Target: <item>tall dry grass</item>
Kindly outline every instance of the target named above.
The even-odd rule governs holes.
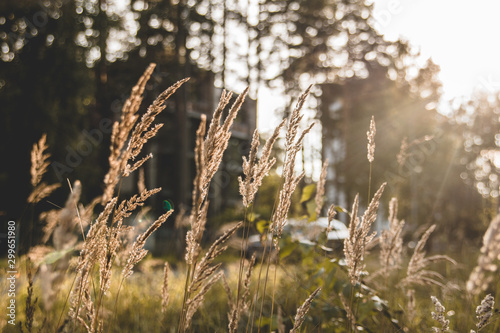
[[[207,225],[208,197],[211,181],[219,168],[231,137],[231,127],[246,96],[247,90],[237,97],[224,119],[223,115],[233,95],[224,91],[207,127],[207,119],[204,115],[196,134],[195,159],[196,175],[193,181],[192,204],[189,216],[189,229],[186,234],[185,273],[162,261],[163,273],[158,282],[158,318],[164,318],[177,306],[176,319],[158,325],[160,331],[193,332],[200,328],[193,323],[219,287],[226,291],[227,328],[228,332],[260,332],[263,328],[285,332],[285,321],[291,332],[329,329],[335,324],[335,331],[352,331],[368,328],[365,305],[377,301],[376,315],[390,318],[392,327],[385,320],[379,328],[387,332],[397,326],[406,331],[417,328],[415,322],[423,320],[416,301],[420,285],[431,285],[443,293],[448,287],[445,276],[431,267],[435,262],[446,261],[455,264],[454,260],[444,255],[426,256],[425,246],[436,226],[431,226],[421,237],[408,261],[404,258],[403,243],[404,221],[398,219],[397,199],[393,198],[389,205],[388,227],[378,238],[373,228],[386,184],[381,184],[363,214],[359,216],[359,195],[354,198],[348,227],[349,233],[343,244],[343,264],[336,258],[318,254],[320,250],[328,253],[328,244],[319,242],[308,259],[312,263],[339,270],[333,276],[342,285],[331,287],[326,279],[312,278],[309,286],[303,288],[305,301],[300,305],[300,295],[294,295],[294,304],[281,303],[280,276],[290,274],[280,260],[280,247],[287,222],[293,194],[305,174],[296,172],[295,161],[313,124],[303,125],[301,111],[310,92],[310,86],[299,98],[290,118],[282,121],[259,152],[259,131],[254,132],[248,157],[243,157],[243,175],[237,179],[245,213],[243,221],[232,225],[204,251],[202,241]],[[152,155],[140,156],[145,143],[157,134],[163,124],[154,124],[156,118],[165,107],[164,103],[187,79],[178,82],[159,95],[141,118],[137,115],[146,84],[155,67],[151,64],[141,77],[124,105],[120,120],[114,123],[110,146],[109,169],[105,177],[103,195],[84,206],[80,203],[81,183],[75,180],[64,208],[44,213],[41,218],[45,223],[43,245],[32,248],[29,255],[49,296],[42,299],[44,307],[51,310],[51,300],[70,273],[71,282],[58,317],[50,326],[59,331],[88,332],[120,331],[120,296],[137,267],[147,254],[145,243],[172,214],[171,210],[158,217],[144,230],[133,230],[124,222],[146,204],[147,199],[159,192],[160,188],[147,190],[140,172],[139,193],[129,198],[120,198],[121,182],[150,159]],[[284,129],[285,133],[285,157],[280,187],[276,197],[269,227],[264,236],[264,251],[259,265],[254,258],[245,260],[253,207],[264,179],[276,162],[272,155],[273,147]],[[496,277],[486,276],[497,271],[500,217],[495,217],[486,233],[477,266],[472,272],[466,286],[471,304],[480,293],[491,289]],[[59,184],[47,185],[41,181],[48,165],[46,136],[33,146],[31,171],[33,191],[28,200],[33,205],[47,197]],[[494,308],[494,295],[487,295],[476,309],[475,314],[465,312],[461,315],[475,317],[477,331],[500,326]],[[229,240],[237,232],[242,233],[239,263],[231,286],[230,279],[220,260]],[[430,316],[441,326],[432,328],[439,332],[449,331],[453,322],[438,298],[433,296],[434,310]],[[324,190],[328,168],[325,160],[316,189],[313,220],[320,217],[325,200]],[[28,284],[24,327],[30,332],[36,323],[33,281],[30,277]],[[370,167],[375,160],[375,122],[372,117],[368,134],[367,156]],[[377,268],[371,272],[367,267],[367,249],[375,246],[376,239],[380,247]],[[328,226],[324,232],[329,233],[338,210],[334,203],[330,203],[327,213]],[[396,306],[379,298],[396,290],[401,291]],[[335,308],[335,318],[321,321],[321,309]],[[302,281],[311,275],[300,272],[294,279],[298,291]],[[55,253],[59,256],[55,263],[48,263],[47,256]],[[102,207],[96,218],[91,217],[99,202]],[[404,316],[400,323],[394,317],[402,310]],[[175,223],[184,224],[182,214]],[[80,252],[76,258],[70,254],[75,250]],[[391,291],[388,287],[389,281],[395,282]],[[368,192],[370,197],[371,174]],[[267,237],[273,241],[268,246]]]

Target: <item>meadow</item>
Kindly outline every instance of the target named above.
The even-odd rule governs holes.
[[[0,320],[3,332],[351,332],[500,332],[500,316],[494,301],[499,292],[498,263],[500,256],[500,215],[492,219],[480,247],[457,253],[426,253],[429,237],[439,232],[439,225],[432,225],[418,235],[419,241],[410,248],[404,241],[405,226],[404,217],[398,215],[398,198],[389,199],[387,229],[377,234],[373,229],[386,184],[370,184],[367,190],[372,198],[365,209],[360,205],[358,196],[345,208],[325,201],[326,160],[314,191],[300,192],[301,200],[311,208],[301,222],[305,228],[325,214],[329,224],[309,242],[294,239],[287,227],[292,197],[305,174],[297,172],[295,162],[302,148],[304,139],[314,124],[305,124],[301,111],[310,91],[305,90],[288,118],[283,120],[261,147],[259,133],[255,131],[248,156],[243,156],[243,174],[239,179],[239,188],[245,213],[242,222],[228,224],[208,245],[202,240],[207,228],[208,196],[211,182],[219,168],[231,135],[231,126],[248,92],[241,93],[231,105],[232,93],[223,92],[218,106],[208,122],[204,116],[197,131],[195,151],[196,175],[193,181],[192,206],[183,219],[187,226],[184,258],[153,258],[145,248],[146,242],[163,223],[174,223],[171,209],[153,219],[144,229],[134,229],[126,222],[147,208],[147,199],[158,193],[159,189],[148,189],[140,182],[137,195],[125,199],[120,193],[121,182],[144,165],[153,156],[141,154],[145,144],[162,129],[154,120],[165,107],[165,101],[189,80],[179,81],[158,96],[141,118],[138,113],[145,87],[154,69],[151,64],[133,89],[123,107],[120,119],[113,126],[109,159],[110,167],[103,181],[103,194],[85,205],[80,202],[81,188],[86,181],[70,183],[68,198],[64,207],[42,213],[41,220],[45,221],[42,243],[17,260],[17,309],[15,325],[9,324],[5,315]],[[285,158],[282,167],[280,186],[269,221],[258,224],[252,214],[261,185],[276,165],[273,149],[279,137],[284,137]],[[31,175],[32,193],[26,200],[34,207],[62,184],[46,184],[43,179],[49,165],[50,151],[44,135],[33,147]],[[343,240],[341,250],[334,249],[326,236],[334,230],[333,222],[340,213],[348,216],[348,236]],[[367,164],[376,163],[376,119],[367,126]],[[254,255],[247,253],[248,237],[256,229],[261,234],[262,248]],[[7,269],[1,269],[2,290],[8,290]],[[10,300],[3,292],[0,303],[5,310]]]

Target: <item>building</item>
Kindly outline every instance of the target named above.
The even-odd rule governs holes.
[[[365,206],[368,184],[369,164],[367,160],[367,140],[366,133],[369,127],[371,116],[375,116],[378,128],[393,126],[387,119],[386,115],[394,110],[395,101],[394,96],[394,82],[387,78],[384,68],[374,68],[368,78],[352,78],[346,79],[341,83],[326,83],[321,85],[322,93],[320,98],[319,115],[322,126],[322,160],[329,159],[328,177],[325,186],[327,201],[343,207],[349,209],[356,193],[360,193],[361,204]],[[376,143],[386,147],[387,134],[377,132]],[[380,180],[378,169],[374,169],[372,183],[377,184]],[[398,149],[401,138],[390,138],[396,143]],[[375,154],[380,156],[380,150]]]
[[[219,101],[222,90],[214,87],[213,75],[208,72],[203,72],[195,78],[190,80],[167,101],[167,107],[157,118],[157,122],[164,123],[163,127],[151,141],[146,148],[155,157],[145,164],[145,179],[147,188],[162,187],[161,192],[151,198],[150,203],[156,215],[161,214],[163,209],[162,203],[165,199],[172,203],[177,214],[182,206],[189,212],[191,204],[193,182],[196,172],[194,156],[196,133],[200,123],[202,115],[206,115],[208,124]],[[248,153],[253,133],[256,127],[256,101],[247,97],[232,127],[232,135],[222,163],[212,181],[208,199],[210,200],[209,217],[222,213],[226,208],[234,208],[241,203],[237,179],[242,173],[242,157]],[[123,188],[124,192],[136,193],[137,173],[132,178]],[[157,239],[172,238],[171,230],[168,226],[157,231]],[[233,97],[233,102],[237,96],[236,91]]]

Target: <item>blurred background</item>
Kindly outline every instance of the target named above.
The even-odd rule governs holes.
[[[400,216],[406,220],[409,233],[437,223],[441,231],[434,245],[459,249],[472,243],[479,248],[481,235],[498,209],[500,153],[500,71],[498,63],[499,47],[494,39],[500,28],[497,17],[500,7],[495,1],[441,1],[379,0],[375,1],[327,0],[5,0],[0,3],[0,220],[23,220],[30,191],[30,148],[46,132],[52,161],[45,179],[50,183],[60,182],[63,186],[36,208],[42,211],[64,205],[69,191],[67,183],[80,179],[83,185],[82,203],[87,203],[102,192],[102,181],[108,166],[110,124],[119,117],[122,106],[134,84],[151,61],[158,65],[146,89],[142,113],[159,93],[183,77],[192,77],[172,98],[158,121],[166,124],[146,149],[156,157],[143,169],[147,188],[162,187],[162,191],[150,204],[154,213],[161,212],[164,200],[168,200],[176,207],[189,209],[194,167],[194,136],[202,114],[212,115],[223,88],[240,94],[247,85],[251,92],[234,126],[230,147],[211,189],[210,227],[238,219],[243,213],[236,180],[241,173],[241,157],[247,154],[255,127],[266,135],[289,113],[301,91],[314,84],[304,112],[306,121],[318,123],[307,138],[296,168],[304,170],[306,175],[297,192],[318,179],[323,159],[329,158],[325,207],[333,203],[348,209],[356,193],[360,193],[361,203],[366,206],[369,169],[366,133],[373,114],[376,122],[376,149],[372,173],[372,189],[387,181],[382,216],[392,195],[400,199]],[[269,217],[279,181],[279,161],[277,171],[267,178],[256,206],[260,215]],[[123,186],[123,194],[136,193],[137,175]],[[300,216],[306,208],[297,197],[291,215]],[[170,237],[169,225],[157,237]],[[283,157],[279,148],[275,156]]]

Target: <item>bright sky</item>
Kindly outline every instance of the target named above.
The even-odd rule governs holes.
[[[377,28],[388,39],[392,40],[402,37],[409,40],[411,44],[419,48],[425,58],[431,57],[441,68],[440,78],[443,83],[444,100],[470,95],[476,89],[492,92],[500,89],[500,0],[478,0],[474,1],[456,0],[373,0],[375,4],[374,15],[378,24]]]

